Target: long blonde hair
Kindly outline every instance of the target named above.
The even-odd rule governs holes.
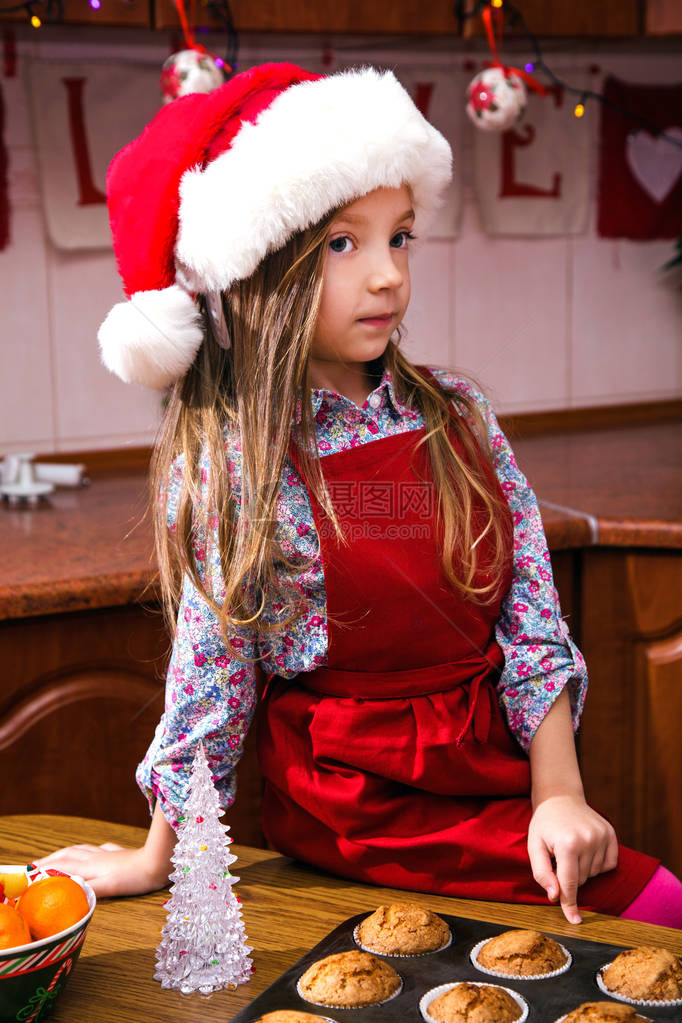
[[[333,523],[340,541],[345,542],[320,468],[307,367],[320,302],[329,228],[338,210],[332,210],[321,222],[292,238],[284,247],[265,258],[251,277],[234,284],[221,298],[230,345],[228,349],[216,330],[205,299],[199,298],[206,335],[191,369],[171,390],[152,459],[151,503],[163,605],[170,627],[174,627],[185,572],[216,614],[229,650],[239,660],[249,659],[230,643],[230,636],[247,627],[258,638],[283,628],[311,606],[296,578],[311,563],[286,557],[277,536],[277,500],[294,418],[300,412],[297,434],[303,475]],[[461,389],[448,392],[418,371],[401,352],[399,330],[397,343],[390,340],[380,364],[391,372],[397,400],[422,412],[426,431],[418,446],[427,443],[443,537],[442,564],[446,577],[457,593],[482,606],[499,598],[500,580],[508,549],[509,513],[488,472],[481,470],[481,455],[490,462],[486,430],[476,403]],[[242,447],[241,493],[233,495],[228,471],[227,438]],[[172,531],[166,522],[172,463],[183,474]],[[218,590],[211,581],[206,546],[216,542],[222,583]],[[268,601],[276,601],[283,610],[274,624],[263,614]],[[478,574],[483,536],[489,553],[484,580]],[[464,458],[454,448],[445,430],[451,424],[464,448]],[[461,416],[449,416],[449,402],[454,402]],[[484,508],[484,521],[473,512],[475,506]],[[196,544],[205,544],[199,560]],[[455,564],[453,551],[464,552]]]

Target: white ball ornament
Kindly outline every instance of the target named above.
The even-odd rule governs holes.
[[[188,49],[171,54],[163,64],[160,81],[163,103],[166,104],[179,97],[192,93],[207,93],[225,83],[225,76],[221,68],[213,57],[198,50]]]
[[[477,128],[486,131],[503,131],[511,127],[521,116],[525,109],[527,95],[523,80],[517,75],[500,67],[492,67],[479,72],[473,79],[467,89],[466,113]]]

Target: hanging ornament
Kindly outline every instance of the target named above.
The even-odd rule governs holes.
[[[503,131],[511,127],[522,115],[525,109],[527,97],[526,90],[522,80],[512,72],[499,67],[490,67],[478,73],[467,87],[467,98],[466,111],[471,121],[480,129],[486,131]]]
[[[191,6],[191,23],[185,10],[185,0],[174,0],[181,25],[186,48],[170,55],[163,64],[160,81],[163,103],[166,104],[180,97],[193,93],[209,93],[223,84],[232,69],[223,59],[210,52],[202,45],[196,42],[194,35],[194,0]]]
[[[163,988],[173,988],[188,993],[198,990],[205,994],[224,988],[232,989],[250,979],[253,971],[238,899],[231,888],[240,878],[230,875],[229,866],[237,858],[228,851],[226,835],[229,828],[219,822],[222,809],[201,742],[193,762],[188,794],[172,860],[175,868],[171,876],[171,897],[167,904],[167,918],[157,952],[157,968],[154,975]]]
[[[171,54],[163,64],[160,81],[163,100],[165,105],[178,97],[193,93],[207,93],[223,84],[226,79],[223,70],[223,62],[204,51],[192,48]]]
[[[498,44],[495,37],[495,25],[501,41],[503,14],[501,8],[486,7],[481,12],[492,57],[485,69],[476,75],[467,88],[466,112],[473,123],[480,129],[486,131],[506,131],[523,115],[527,100],[526,84],[543,97],[548,91],[532,77],[528,70],[508,66],[502,63],[498,55]]]

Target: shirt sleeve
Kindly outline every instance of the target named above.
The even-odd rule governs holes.
[[[185,575],[172,651],[166,679],[165,708],[148,751],[136,770],[136,780],[152,811],[157,799],[170,824],[177,829],[187,794],[192,763],[198,744],[202,740],[223,810],[232,805],[236,791],[235,770],[243,750],[243,745],[256,705],[256,674],[254,663],[243,663],[229,651],[222,635],[218,618],[189,577]],[[256,645],[251,634],[245,631],[231,637],[234,647],[252,659]],[[182,473],[177,465],[171,470],[169,494],[169,526],[172,530],[177,495],[174,490]],[[219,572],[219,560],[214,545],[208,553],[209,564],[200,565],[200,574]],[[207,557],[207,546],[197,533],[196,553],[200,562]]]
[[[244,740],[253,716],[256,703],[255,666],[243,663],[228,653],[216,615],[198,592],[189,578],[185,578],[176,631],[166,682],[165,708],[151,744],[136,773],[137,782],[153,810],[155,800],[159,799],[164,814],[173,827],[177,827],[186,798],[193,757],[201,739],[223,809],[233,805],[236,789],[235,770],[242,753]],[[253,656],[253,640],[235,636],[232,641],[242,653]]]
[[[523,749],[527,752],[535,732],[564,687],[568,687],[574,731],[578,728],[588,683],[585,661],[570,635],[568,627],[562,616],[558,594],[554,585],[549,551],[535,494],[518,466],[510,444],[500,428],[491,406],[485,397],[469,385],[466,390],[477,402],[487,425],[495,471],[511,511],[514,525],[513,580],[509,591],[503,601],[495,630],[496,638],[503,652],[505,663],[498,685],[498,694],[510,727]]]

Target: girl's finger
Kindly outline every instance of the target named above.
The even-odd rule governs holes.
[[[539,838],[528,838],[528,850],[531,867],[534,879],[545,890],[550,901],[556,901],[559,895],[559,882],[553,868],[550,854],[543,840]]]
[[[617,868],[619,851],[618,840],[615,832],[612,828],[607,847],[607,851],[604,859],[603,872]]]
[[[595,877],[604,871],[604,862],[606,854],[606,847],[602,847],[597,849],[592,857],[588,872],[585,880],[591,877]]]
[[[583,885],[592,875],[592,866],[596,855],[590,850],[588,850],[579,857],[578,882],[579,887]]]
[[[105,851],[116,851],[125,848],[113,842],[106,842],[99,846],[92,844],[79,844],[61,849],[33,861],[38,866],[52,865],[62,862],[79,862],[87,860],[93,855]]]
[[[86,854],[90,854],[98,848],[93,845],[78,845],[58,850],[47,855],[34,860],[33,862],[38,866],[42,866],[66,858],[84,858]]]
[[[566,918],[569,922],[577,924],[582,922],[578,909],[577,902],[577,895],[579,880],[579,861],[575,854],[565,853],[557,856],[557,874],[560,890],[560,904]]]

